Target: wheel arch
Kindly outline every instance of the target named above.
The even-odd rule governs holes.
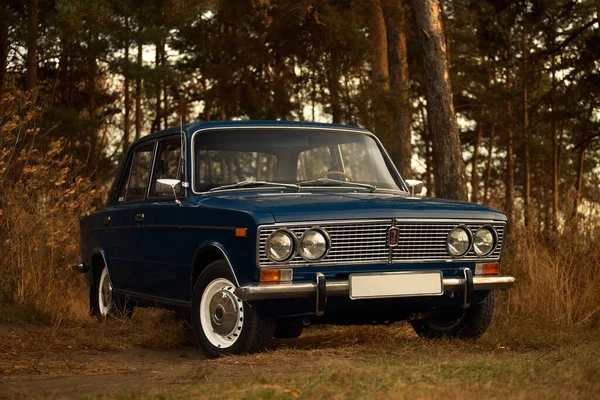
[[[95,284],[98,278],[103,266],[107,267],[109,278],[110,280],[110,270],[109,266],[108,259],[104,250],[99,248],[97,248],[92,251],[91,256],[91,279],[93,284]]]
[[[225,260],[231,270],[232,274],[233,274],[236,286],[240,286],[235,272],[226,251],[222,245],[214,242],[202,244],[196,251],[192,264],[192,267],[190,273],[190,295],[193,291],[195,283],[202,272],[213,262],[219,260]]]

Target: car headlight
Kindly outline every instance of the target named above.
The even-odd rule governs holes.
[[[269,236],[266,242],[266,253],[269,259],[276,262],[282,262],[287,260],[294,254],[295,240],[295,236],[290,232],[286,230],[277,230]]]
[[[491,227],[482,227],[474,234],[473,245],[475,252],[478,256],[485,256],[491,253],[495,247],[496,241],[496,236]]]
[[[324,257],[328,251],[329,243],[329,238],[325,231],[313,228],[306,231],[300,239],[299,246],[299,253],[301,257],[308,261],[315,261]]]
[[[450,233],[447,238],[447,249],[450,255],[455,256],[461,256],[467,253],[470,248],[471,242],[471,235],[467,228],[459,226],[453,229]]]

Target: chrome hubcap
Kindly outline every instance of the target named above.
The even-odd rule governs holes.
[[[112,297],[112,288],[108,278],[104,278],[103,280],[101,289],[102,295],[101,297],[103,305],[107,310],[110,306],[110,305]]]
[[[211,324],[214,331],[220,335],[227,336],[233,332],[237,324],[239,316],[239,308],[235,297],[231,292],[224,288],[215,293],[210,301],[209,310],[211,317]]]

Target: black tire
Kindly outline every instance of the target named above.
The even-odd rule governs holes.
[[[210,264],[201,274],[196,281],[192,295],[191,310],[191,321],[195,336],[200,347],[208,358],[217,358],[225,354],[235,355],[262,351],[272,342],[275,328],[275,320],[261,315],[254,310],[248,303],[242,301],[233,294],[235,280],[230,268],[225,260],[219,260]],[[236,311],[230,313],[224,311],[220,313],[224,321],[223,326],[228,333],[222,334],[216,332],[213,321],[220,318],[217,313],[210,313],[210,307],[214,298],[217,304],[236,304]],[[236,321],[232,328],[230,333],[227,326],[230,321]],[[207,296],[203,304],[202,297],[207,290]],[[225,280],[230,281],[217,290]],[[237,317],[228,321],[224,320],[231,316]],[[203,327],[202,321],[203,317],[207,326]],[[213,290],[217,291],[211,296]],[[215,296],[219,293],[220,297]]]
[[[131,317],[134,308],[132,303],[127,299],[116,295],[112,290],[112,284],[109,277],[107,267],[104,265],[95,272],[94,281],[90,288],[90,306],[91,314],[102,320],[111,317]],[[106,279],[110,288],[110,294],[107,294],[107,291],[102,292],[102,287],[104,287]]]
[[[279,320],[277,322],[274,337],[278,339],[294,339],[300,337],[303,331],[303,327],[301,321],[291,321]]]
[[[492,291],[479,303],[471,305],[468,309],[449,309],[437,311],[437,315],[423,319],[412,321],[411,323],[416,333],[421,337],[425,339],[432,340],[443,338],[477,339],[483,335],[490,326],[494,314],[496,299],[496,292]]]

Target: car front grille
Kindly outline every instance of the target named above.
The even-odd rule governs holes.
[[[489,221],[482,222],[440,221],[410,221],[396,220],[394,224],[392,219],[384,220],[329,222],[320,222],[297,224],[284,224],[260,227],[258,235],[258,264],[263,267],[283,265],[272,261],[266,256],[265,247],[268,236],[278,229],[286,228],[293,232],[298,238],[308,229],[317,226],[327,231],[331,240],[331,249],[323,259],[312,263],[307,261],[296,255],[284,264],[294,266],[345,264],[405,263],[412,262],[438,262],[452,259],[446,251],[446,239],[451,230],[458,225],[465,225],[474,233],[481,227],[485,225],[492,225],[497,233],[498,242],[494,251],[489,255],[482,258],[476,255],[471,248],[470,253],[458,259],[468,261],[494,261],[500,258],[504,237],[505,223]],[[399,229],[398,245],[391,249],[388,245],[388,230],[393,224]]]

